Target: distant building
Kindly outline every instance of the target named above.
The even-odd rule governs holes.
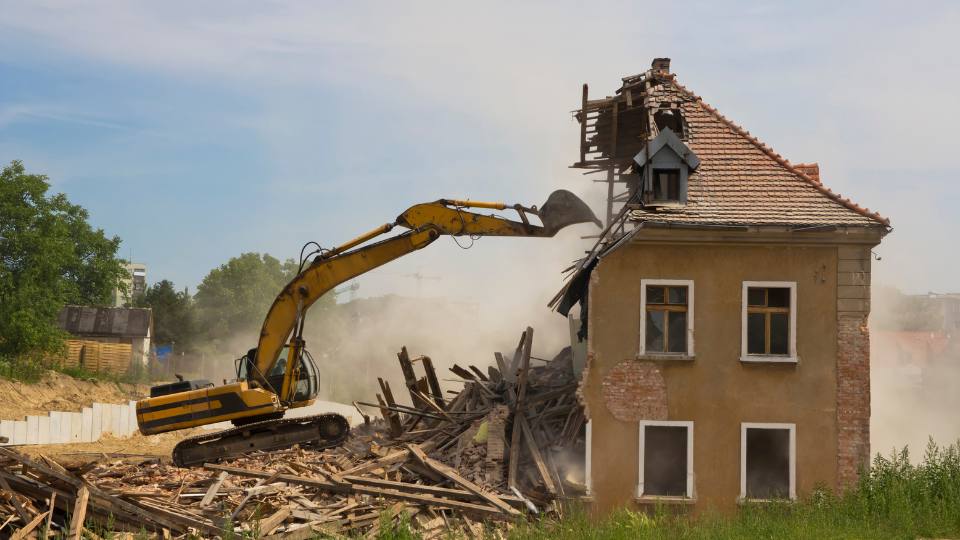
[[[121,307],[130,304],[137,298],[144,294],[147,286],[146,277],[147,266],[142,263],[128,263],[125,267],[127,271],[127,276],[120,281],[125,285],[126,292],[122,291],[121,287],[117,287],[114,292],[114,307]]]
[[[68,355],[67,364],[85,368],[95,371],[110,371],[124,373],[135,362],[145,366],[148,362],[153,330],[152,310],[147,308],[96,307],[80,306],[65,306],[58,315],[58,326],[74,338],[68,341]]]

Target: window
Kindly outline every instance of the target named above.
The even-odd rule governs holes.
[[[693,498],[693,422],[685,421],[641,421],[640,426],[640,457],[638,497],[678,497]]]
[[[742,423],[741,428],[741,499],[759,499],[763,500],[782,499],[795,499],[796,429],[795,424],[760,423]]]
[[[680,197],[680,171],[677,169],[655,169],[653,172],[653,197],[654,201],[679,201]]]
[[[743,288],[741,361],[796,362],[796,282],[743,282]]]
[[[693,357],[693,282],[689,280],[641,280],[641,334],[640,355],[669,355],[681,357]]]

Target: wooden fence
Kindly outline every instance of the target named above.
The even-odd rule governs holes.
[[[67,353],[65,357],[56,358],[52,360],[65,367],[74,367],[96,372],[107,372],[119,375],[125,374],[130,368],[132,357],[132,345],[124,343],[109,343],[90,340],[69,339],[67,343]]]

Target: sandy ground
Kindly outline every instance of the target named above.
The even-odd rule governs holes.
[[[149,394],[149,387],[145,385],[120,384],[112,382],[78,380],[57,372],[48,372],[39,383],[28,384],[0,379],[0,419],[9,420],[23,420],[26,415],[43,415],[50,411],[77,412],[95,402],[108,403],[123,403],[129,400],[139,399]]]

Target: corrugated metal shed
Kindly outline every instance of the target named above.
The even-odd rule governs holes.
[[[128,308],[73,306],[66,306],[60,312],[58,318],[58,326],[73,335],[92,337],[116,337],[143,338],[149,335],[152,324],[152,310],[148,308]]]

